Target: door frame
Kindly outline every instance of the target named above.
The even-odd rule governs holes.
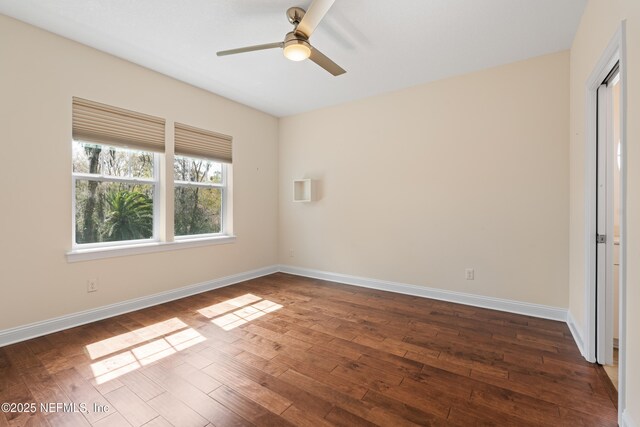
[[[590,362],[596,362],[596,305],[597,301],[596,272],[596,245],[597,173],[597,90],[615,66],[619,62],[621,107],[620,112],[620,149],[621,153],[620,190],[621,199],[620,204],[620,279],[619,330],[619,375],[618,398],[619,422],[622,422],[622,415],[626,406],[626,303],[626,293],[627,189],[627,74],[626,51],[626,21],[622,21],[618,29],[607,47],[604,51],[587,81],[586,88],[586,118],[585,159],[586,165],[585,188],[585,208],[584,212],[585,224],[584,236],[585,242],[585,316],[583,348],[583,356]]]
[[[614,304],[613,300],[614,290],[614,239],[615,235],[614,222],[615,215],[614,196],[615,152],[614,129],[613,80],[619,81],[619,68],[617,62],[614,68],[598,90],[598,107],[597,111],[598,125],[597,148],[597,201],[596,234],[605,236],[605,241],[596,243],[596,287],[597,291],[596,310],[596,359],[599,364],[613,364],[613,355],[614,345],[613,341],[614,321]]]

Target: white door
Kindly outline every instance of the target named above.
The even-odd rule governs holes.
[[[613,176],[615,164],[613,133],[613,96],[612,85],[605,83],[598,90],[597,176],[597,229],[595,238],[597,243],[596,258],[596,285],[597,293],[596,324],[597,350],[596,354],[597,362],[603,365],[613,365],[613,334],[614,316],[613,267],[614,219],[614,201]],[[609,78],[608,83],[613,80]]]

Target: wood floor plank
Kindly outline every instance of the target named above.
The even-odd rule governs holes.
[[[324,371],[328,373],[335,369],[341,361],[340,358],[327,356],[326,357],[313,351],[288,351],[274,357],[272,360],[287,366],[299,366],[300,364],[313,366],[313,368]]]
[[[339,406],[353,413],[366,417],[372,406],[359,398],[355,398],[348,394],[341,392],[334,387],[326,384],[320,381],[306,376],[293,370],[289,370],[281,376],[283,380],[295,385],[306,390],[311,394],[334,405]]]
[[[440,358],[440,352],[438,352],[438,356],[434,358],[432,354],[416,353],[412,351],[408,351],[404,357],[410,360],[416,361],[421,363],[425,366],[436,368],[449,372],[463,376],[470,376],[471,370],[469,367],[454,363],[444,358]]]
[[[26,385],[34,399],[34,401],[40,403],[51,402],[70,403],[66,395],[55,381],[46,371],[42,372],[34,371],[28,371],[22,374]]]
[[[115,378],[109,381],[103,382],[99,381],[94,378],[86,378],[89,382],[100,394],[104,395],[116,389],[125,386],[119,379]]]
[[[163,385],[170,394],[181,401],[204,418],[216,425],[237,426],[242,426],[248,424],[238,415],[216,401],[193,385],[176,374],[171,370],[167,370],[160,366],[155,366],[144,370],[145,374]]]
[[[291,405],[281,416],[293,425],[301,427],[332,427],[333,425],[324,419],[318,417],[303,410],[299,409],[294,405]]]
[[[373,427],[377,425],[366,420],[339,407],[335,407],[325,418],[335,426],[352,427]]]
[[[251,379],[246,378],[219,366],[210,366],[204,369],[204,372],[241,394],[254,401],[276,414],[280,414],[290,406],[292,402]]]
[[[556,403],[562,407],[578,410],[592,411],[596,414],[604,414],[616,418],[617,416],[614,405],[608,398],[600,397],[593,394],[586,394],[573,391],[569,393],[565,392],[563,386],[558,386],[548,382],[537,383],[525,383],[493,377],[492,375],[480,378],[473,378],[469,380],[474,381],[471,387],[479,388],[483,385],[491,385],[535,398],[548,403]],[[585,402],[589,402],[589,404],[585,406]]]
[[[396,363],[396,361],[392,359],[382,360],[364,353],[357,361],[363,363],[372,368],[387,372],[391,372],[404,377],[412,375],[416,375],[422,372],[424,365],[418,362],[410,363],[405,362],[401,363]]]
[[[292,325],[290,329],[284,334],[309,343],[313,345],[320,343],[325,344],[331,341],[334,337],[330,335],[317,331],[307,328],[302,327],[299,325]]]
[[[35,356],[27,342],[20,343],[7,346],[4,349],[6,356],[14,367],[22,371],[28,372],[31,369],[38,368],[42,366],[40,359]]]
[[[386,340],[386,338],[382,340],[377,340],[364,335],[360,335],[355,337],[352,341],[359,344],[381,351],[386,352],[402,357],[406,354],[407,350],[404,348],[398,346],[392,342]]]
[[[249,324],[243,329],[247,331],[271,340],[283,345],[290,347],[291,349],[295,349],[303,351],[308,349],[312,347],[312,344],[306,342],[293,337],[288,336],[282,333],[276,332],[270,329],[256,325]]]
[[[560,411],[558,406],[554,404],[546,402],[513,392],[495,387],[485,387],[481,390],[473,390],[470,401],[491,407],[501,412],[526,420],[533,420],[541,425],[556,426],[560,421]]]
[[[30,370],[23,374],[25,381],[37,403],[54,403],[71,404],[73,403],[61,389],[54,379],[46,371],[36,370]],[[80,412],[60,412],[56,410],[45,413],[44,415],[48,422],[52,426],[88,426],[89,424],[85,417]]]
[[[125,386],[114,390],[104,396],[111,403],[121,416],[122,415],[128,423],[135,427],[141,426],[157,417],[158,413],[154,410],[134,393]]]
[[[179,376],[203,392],[207,394],[221,386],[221,383],[205,373],[200,369],[198,369],[189,364],[182,364],[172,369],[172,372]]]
[[[188,427],[205,427],[209,422],[188,406],[178,399],[168,393],[164,393],[155,397],[147,403],[153,408],[165,419],[171,424],[175,426]]]
[[[108,412],[68,413],[0,414],[0,427],[33,425],[56,426],[227,426],[232,425],[283,426],[373,425],[392,426],[430,425],[601,426],[617,425],[616,397],[596,366],[582,358],[565,323],[278,273],[0,348],[0,400],[10,402],[48,402],[97,404],[111,408]],[[232,313],[248,316],[244,323],[228,327],[220,319]],[[277,307],[267,314],[257,312],[260,308]]]
[[[9,420],[7,425],[11,427],[21,427],[25,426],[34,427],[49,427],[50,425],[42,414],[38,413],[22,412],[16,414]]]
[[[353,397],[360,400],[366,393],[368,389],[365,385],[354,382],[340,377],[329,375],[325,372],[306,365],[293,365],[279,378],[284,379],[294,373],[299,373],[311,379],[319,382],[340,392]]]
[[[331,404],[306,390],[298,385],[289,383],[278,377],[267,375],[256,369],[251,367],[245,371],[247,375],[268,389],[297,405],[305,408],[308,413],[313,414],[319,417],[326,415],[331,408]],[[230,370],[237,369],[237,361],[232,364],[227,364]],[[246,370],[246,367],[241,368]]]
[[[92,424],[96,427],[127,427],[131,426],[124,417],[120,414],[116,412]]]
[[[160,415],[144,425],[144,427],[175,427]]]
[[[577,410],[560,407],[560,412],[562,424],[568,426],[581,426],[614,427],[618,426],[617,419],[613,419],[609,417],[605,417],[598,415],[590,414]]]
[[[53,376],[58,384],[70,399],[73,402],[78,404],[85,403],[89,406],[88,411],[84,414],[88,421],[93,424],[99,420],[108,416],[114,412],[104,397],[87,381],[73,368],[56,372]],[[94,411],[95,404],[107,409],[103,411]]]
[[[47,416],[47,420],[51,427],[85,427],[91,425],[84,416],[80,413],[56,413]]]
[[[357,383],[364,384],[370,387],[376,388],[382,385],[398,385],[403,381],[403,376],[398,374],[373,368],[364,362],[360,360],[352,362],[340,364],[331,372],[331,375],[342,377]]]
[[[451,423],[463,427],[474,425],[493,426],[536,427],[541,427],[535,420],[527,420],[519,418],[509,414],[504,413],[487,406],[480,405],[474,402],[468,401],[464,402],[454,402],[447,420]]]
[[[370,389],[362,399],[376,406],[372,411],[377,424],[382,423],[392,425],[401,425],[403,419],[414,425],[429,425],[434,426],[447,424],[445,419],[429,413],[420,410],[408,404],[386,396]],[[395,416],[391,419],[387,414],[394,414]]]
[[[452,399],[438,390],[433,388],[425,387],[411,380],[405,379],[401,385],[389,387],[381,387],[376,390],[386,396],[393,399],[404,402],[411,402],[412,406],[424,412],[446,419],[449,413]]]
[[[278,356],[270,360],[267,360],[260,357],[247,352],[241,352],[235,356],[236,359],[257,368],[270,375],[277,377],[288,369],[289,369],[289,366],[283,363],[279,363]]]
[[[209,396],[236,413],[240,415],[247,420],[255,423],[255,421],[271,413],[270,411],[252,400],[242,395],[225,385],[222,386],[211,392]]]
[[[151,380],[139,371],[135,370],[120,377],[117,379],[126,386],[139,397],[144,401],[148,401],[165,392],[164,388]]]
[[[471,396],[472,389],[475,383],[471,378],[454,374],[435,368],[425,367],[422,372],[415,374],[410,374],[404,378],[403,383],[407,384],[417,382],[427,385],[430,389],[434,389],[443,394],[448,396],[452,399],[461,400],[468,400]]]

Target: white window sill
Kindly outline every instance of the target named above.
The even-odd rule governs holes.
[[[213,237],[186,239],[179,240],[172,242],[157,242],[122,246],[93,248],[87,249],[78,249],[67,252],[66,256],[69,263],[116,257],[144,254],[168,251],[214,245],[227,244],[235,242],[236,236],[217,236]]]

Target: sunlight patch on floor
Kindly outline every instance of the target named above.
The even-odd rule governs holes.
[[[228,331],[274,311],[278,310],[284,306],[274,302],[258,297],[252,294],[246,294],[199,310],[197,311],[205,317],[212,318],[211,322],[226,331]]]
[[[212,318],[255,302],[263,299],[252,294],[246,294],[235,298],[229,299],[223,302],[198,310],[199,313],[208,318]]]
[[[105,354],[110,356],[91,364],[92,371],[97,384],[101,384],[162,359],[207,340],[206,338],[183,322],[175,318],[144,328],[144,335],[157,337],[160,331],[174,332],[160,338],[140,341],[135,334],[138,330],[131,333],[135,335],[124,334],[86,346],[93,359],[98,358],[93,356],[99,354]],[[108,341],[111,346],[109,352],[102,346],[96,345]],[[116,346],[120,348],[120,352],[114,355],[115,351]],[[175,328],[182,329],[177,332]]]
[[[150,340],[188,327],[189,326],[178,318],[171,319],[138,329],[87,345],[86,348],[90,357],[94,360],[120,351],[133,346],[146,342]]]

